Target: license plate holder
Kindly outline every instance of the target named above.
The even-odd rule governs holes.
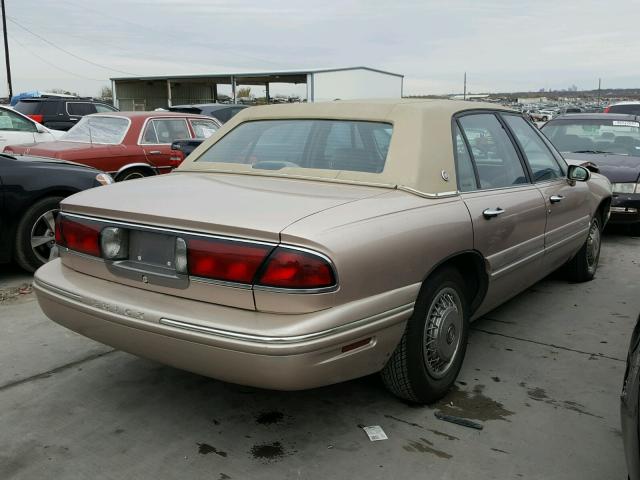
[[[170,270],[175,272],[175,252],[176,236],[159,233],[136,230],[129,231],[129,262],[140,265],[140,267],[147,266],[157,267]]]

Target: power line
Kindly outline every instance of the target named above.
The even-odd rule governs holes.
[[[62,72],[81,78],[88,80],[104,82],[106,81],[103,79],[98,79],[87,77],[65,69],[59,66],[54,63],[49,61],[33,51],[28,48],[14,37],[12,37],[11,40],[20,46],[24,50],[28,53],[36,57],[45,63],[53,67]]]
[[[116,17],[107,13],[89,7],[73,0],[67,0],[63,3],[71,4],[86,11],[92,12],[101,16],[111,18],[116,20],[120,23],[125,23],[139,28],[143,28],[150,32],[152,32],[166,36],[172,37],[184,43],[187,37],[175,33],[168,29],[160,30],[151,26],[135,22],[125,18]],[[219,55],[221,51],[224,54],[228,52],[231,55],[245,58],[277,66],[281,68],[287,68],[284,64],[245,54],[231,48],[229,44],[216,43],[215,47],[220,47],[224,45],[224,50],[216,50]],[[192,45],[208,48],[213,47],[210,43],[194,41],[190,39],[186,41]]]
[[[130,72],[120,70],[116,69],[103,65],[97,63],[82,57],[61,47],[47,39],[25,27],[19,23],[14,19],[10,17],[7,17],[8,20],[20,28],[34,36],[53,47],[75,58],[90,64],[106,70],[121,73],[123,74],[137,76],[137,74]]]

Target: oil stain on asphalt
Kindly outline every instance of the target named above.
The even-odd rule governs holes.
[[[483,394],[484,389],[484,385],[476,385],[471,392],[462,390],[455,385],[444,398],[434,405],[439,410],[444,414],[463,417],[481,421],[494,420],[499,420],[510,421],[505,418],[515,413],[504,408],[503,404],[492,399]]]
[[[227,453],[223,451],[219,450],[212,446],[206,443],[197,443],[198,447],[199,447],[198,452],[203,455],[208,455],[206,454],[214,453],[222,457],[227,457]]]
[[[520,386],[527,389],[527,395],[533,400],[546,403],[553,406],[562,408],[582,414],[598,418],[604,418],[600,416],[587,411],[585,406],[577,402],[571,401],[561,401],[549,398],[545,390],[539,387],[533,387],[527,388],[526,383],[520,382]]]
[[[289,454],[284,448],[280,442],[276,441],[277,442],[254,445],[251,449],[250,452],[253,458],[267,462],[271,462],[280,460]]]
[[[424,438],[420,438],[420,441],[411,441],[406,445],[403,446],[403,449],[408,452],[412,452],[429,453],[435,455],[440,458],[447,459],[452,458],[452,455],[440,450],[433,448],[433,443],[428,440]]]
[[[256,423],[263,425],[269,425],[276,424],[282,422],[284,418],[284,413],[277,411],[270,411],[266,412],[261,412],[256,418]]]

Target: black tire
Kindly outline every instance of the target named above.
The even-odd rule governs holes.
[[[131,180],[150,176],[153,174],[149,170],[142,168],[131,168],[117,175],[115,179],[116,182]]]
[[[386,387],[395,395],[407,401],[425,404],[433,403],[443,397],[453,385],[462,365],[467,348],[469,309],[464,287],[465,283],[459,272],[451,268],[443,268],[430,276],[424,284],[418,297],[413,314],[409,320],[404,334],[398,346],[382,371],[381,376]],[[430,349],[426,346],[427,331],[433,331],[432,324],[427,317],[443,296],[450,295],[454,291],[459,301],[455,302],[455,313],[451,310],[455,318],[454,332],[457,346],[448,361],[448,365],[441,375],[433,375],[434,366],[428,367],[427,350],[439,353],[438,347]],[[447,331],[442,340],[449,342],[450,325],[447,314],[441,324],[442,332]],[[444,348],[451,348],[450,344]]]
[[[24,214],[17,227],[15,244],[14,249],[14,257],[17,263],[24,269],[30,272],[34,272],[38,268],[45,263],[46,259],[45,244],[41,247],[36,247],[38,254],[32,247],[32,230],[38,227],[39,220],[44,214],[58,210],[60,201],[65,197],[58,196],[41,199],[31,206]],[[51,235],[51,242],[55,238]],[[50,230],[46,231],[47,235]],[[37,232],[43,234],[45,232]]]
[[[592,280],[595,276],[600,255],[602,227],[599,219],[596,215],[591,222],[588,237],[578,252],[566,265],[566,272],[569,280],[575,282],[584,282]]]

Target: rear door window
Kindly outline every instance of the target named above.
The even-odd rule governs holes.
[[[141,143],[146,144],[169,144],[176,140],[191,138],[186,119],[174,118],[168,119],[153,119],[147,122]]]
[[[471,157],[465,141],[460,130],[456,124],[454,129],[455,141],[455,155],[454,155],[456,163],[458,187],[461,192],[465,192],[477,190],[477,183],[474,169]]]
[[[495,115],[491,113],[464,115],[459,118],[460,125],[470,145],[472,157],[476,167],[481,189],[503,188],[528,183],[526,174],[515,147],[508,135]]]

